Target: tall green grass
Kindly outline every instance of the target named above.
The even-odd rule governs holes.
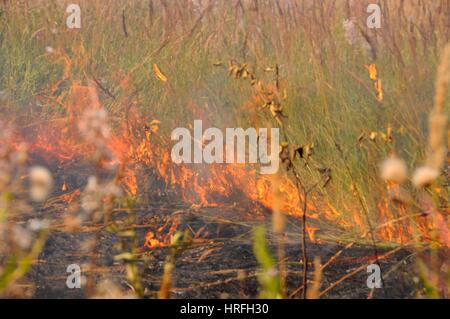
[[[227,65],[229,59],[249,63],[260,78],[270,81],[274,73],[263,72],[266,67],[280,65],[281,87],[287,91],[287,98],[283,103],[288,125],[297,144],[316,143],[314,159],[333,170],[333,182],[320,194],[345,214],[341,217],[352,223],[351,210],[360,209],[353,191],[358,188],[374,219],[376,215],[375,205],[386,188],[378,177],[378,163],[395,149],[413,166],[424,158],[427,115],[433,103],[435,70],[441,49],[449,39],[449,10],[448,1],[410,2],[399,8],[400,1],[380,1],[383,11],[382,28],[376,31],[365,30],[376,42],[377,57],[375,61],[361,48],[352,46],[346,41],[342,21],[352,17],[364,28],[365,15],[363,0],[355,7],[349,7],[348,1],[203,1],[199,7],[192,1],[121,1],[105,2],[80,1],[82,12],[82,29],[69,31],[65,25],[65,6],[69,1],[5,1],[0,4],[0,90],[12,98],[1,106],[2,115],[31,113],[35,116],[64,112],[61,106],[49,99],[44,103],[35,104],[35,97],[62,94],[70,88],[70,81],[96,78],[116,99],[102,93],[101,100],[119,122],[131,106],[136,107],[145,118],[161,120],[162,134],[168,134],[175,126],[185,126],[200,117],[217,127],[248,125],[246,104],[252,97],[251,87],[228,76],[226,68],[213,66],[217,61]],[[373,87],[364,64],[376,63],[386,96],[381,105],[374,97]],[[358,137],[363,132],[385,132],[389,126],[393,128],[393,144],[368,140],[358,146]],[[45,51],[47,46],[67,56],[73,63],[69,75],[54,93],[49,90],[64,75],[64,61]],[[157,64],[169,79],[167,83],[160,82],[152,73],[152,64]],[[128,77],[127,85],[120,84]],[[352,170],[350,177],[346,165]]]

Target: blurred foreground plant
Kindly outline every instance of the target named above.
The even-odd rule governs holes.
[[[43,248],[47,238],[49,226],[47,220],[34,218],[25,223],[21,223],[21,215],[34,210],[27,202],[27,198],[24,194],[25,187],[22,177],[28,175],[29,181],[29,199],[34,202],[44,202],[52,191],[53,183],[51,173],[44,167],[32,167],[27,173],[26,164],[27,157],[25,144],[14,145],[13,140],[13,128],[0,120],[0,296],[20,296],[26,293],[15,285],[29,270]]]
[[[429,252],[429,256],[418,257],[417,262],[417,269],[425,290],[425,295],[431,298],[448,297],[449,277],[448,250],[450,246],[450,228],[448,222],[448,217],[445,211],[449,204],[448,181],[447,163],[448,155],[446,140],[448,130],[444,104],[446,91],[450,81],[450,44],[446,45],[442,55],[442,60],[438,70],[434,107],[429,116],[429,128],[426,163],[414,171],[411,180],[417,191],[411,194],[402,187],[407,178],[407,167],[403,160],[393,156],[383,162],[381,166],[381,176],[389,185],[391,199],[420,212],[430,223],[429,235],[427,248]],[[419,241],[415,244],[419,247]]]
[[[260,297],[273,299],[274,298],[283,298],[283,294],[281,284],[280,275],[275,260],[272,256],[269,250],[266,240],[266,232],[264,227],[260,226],[254,229],[254,239],[253,248],[255,256],[261,268],[258,278],[261,286]]]
[[[184,233],[180,231],[176,232],[172,238],[170,255],[169,253],[164,264],[164,270],[160,289],[158,295],[159,299],[166,299],[170,298],[170,293],[172,277],[173,270],[175,269],[176,261],[181,254],[191,245],[192,239],[188,230],[186,229]]]

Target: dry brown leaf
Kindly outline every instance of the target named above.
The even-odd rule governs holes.
[[[167,82],[168,78],[163,74],[157,65],[158,64],[153,64],[153,69],[155,76],[163,82]]]

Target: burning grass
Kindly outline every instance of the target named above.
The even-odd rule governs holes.
[[[448,297],[441,260],[448,258],[448,164],[446,142],[448,103],[448,54],[441,54],[448,41],[450,9],[447,1],[421,2],[382,2],[383,28],[375,30],[365,29],[365,1],[225,1],[131,2],[123,0],[106,7],[99,2],[81,1],[84,25],[78,31],[66,28],[63,17],[65,2],[3,2],[0,6],[0,104],[2,144],[0,186],[3,195],[0,233],[9,238],[0,250],[25,259],[36,259],[51,229],[57,232],[91,233],[90,238],[74,235],[91,259],[83,261],[91,274],[85,288],[85,297],[99,296],[112,282],[97,286],[108,255],[123,266],[125,280],[135,296],[157,296],[147,278],[156,275],[145,270],[156,253],[165,261],[159,297],[169,297],[181,289],[171,285],[180,259],[190,258],[190,247],[206,247],[199,259],[207,259],[221,241],[208,230],[207,222],[193,229],[179,214],[213,210],[225,229],[242,221],[272,221],[274,259],[263,239],[254,239],[256,259],[264,270],[279,269],[279,275],[261,280],[261,272],[237,267],[237,278],[245,272],[259,278],[261,296],[284,297],[322,297],[349,278],[345,276],[321,285],[324,268],[339,260],[342,253],[363,244],[367,257],[355,256],[361,263],[347,269],[349,274],[359,274],[368,261],[378,263],[405,248],[419,254],[417,276],[428,291],[416,290],[417,295]],[[172,129],[193,123],[196,118],[213,127],[279,127],[282,133],[280,159],[284,167],[276,176],[260,175],[255,164],[176,165],[170,158]],[[168,205],[176,217],[142,224],[139,219],[150,205],[162,208]],[[35,213],[51,222],[50,227],[30,233],[14,231],[16,222],[28,222]],[[21,294],[13,289],[31,263],[0,280],[0,290],[8,285],[5,295]],[[286,219],[300,225],[295,255],[286,240]],[[434,171],[418,170],[409,182],[406,172],[426,158]],[[51,184],[45,183],[46,174],[38,169],[25,174],[25,166],[46,166],[53,175]],[[110,247],[102,258],[95,255],[107,232]],[[337,244],[335,255],[321,255],[316,247],[322,244],[327,248]],[[29,186],[31,198],[47,199],[41,204],[31,204],[24,191]],[[231,238],[243,238],[254,240],[249,232],[243,231]],[[234,209],[232,222],[219,216]],[[16,250],[28,238],[36,245]],[[426,124],[435,97],[435,109]],[[436,89],[430,80],[438,75]],[[427,263],[428,253],[437,263]],[[252,288],[249,296],[258,295]]]

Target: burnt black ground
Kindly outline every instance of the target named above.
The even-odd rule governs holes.
[[[141,208],[137,212],[136,228],[142,249],[142,262],[138,263],[142,271],[142,280],[147,296],[154,297],[159,289],[165,259],[169,252],[169,248],[146,249],[143,244],[146,231],[155,229],[169,219],[180,218],[179,231],[187,228],[195,232],[204,227],[204,235],[178,258],[172,280],[171,298],[257,298],[259,286],[256,275],[258,266],[253,253],[252,242],[252,227],[262,223],[261,216],[251,220],[235,207],[221,208],[207,208],[197,210],[166,206]],[[58,230],[52,232],[36,264],[26,278],[35,285],[34,298],[86,298],[85,289],[70,289],[66,288],[67,266],[71,264],[80,264],[83,273],[84,265],[89,262],[89,257],[81,252],[80,247],[85,240],[95,236],[94,226],[91,230],[73,234]],[[385,288],[376,290],[373,298],[413,298],[415,289],[412,278],[414,265],[408,257],[410,253],[405,250],[401,250],[380,263],[384,276]],[[114,247],[118,237],[102,229],[100,233],[98,279],[111,279],[125,289],[129,289],[124,273],[124,265],[112,258],[119,253]],[[354,269],[367,263],[367,258],[375,254],[371,245],[355,246],[342,253],[337,260],[324,270],[320,289],[324,289]],[[299,221],[293,218],[289,218],[285,239],[285,251],[287,270],[287,286],[290,293],[300,286],[301,280],[302,266],[299,262],[301,255],[300,235],[297,226]],[[364,269],[331,290],[324,298],[367,298],[370,292],[366,284],[368,273]],[[317,243],[307,242],[307,248],[311,270],[313,257],[319,256],[323,264],[344,246],[343,243]],[[272,251],[276,252],[274,236],[268,233],[269,241]],[[388,250],[379,248],[379,255]],[[308,276],[312,280],[312,269]],[[84,272],[84,276],[91,274]]]

